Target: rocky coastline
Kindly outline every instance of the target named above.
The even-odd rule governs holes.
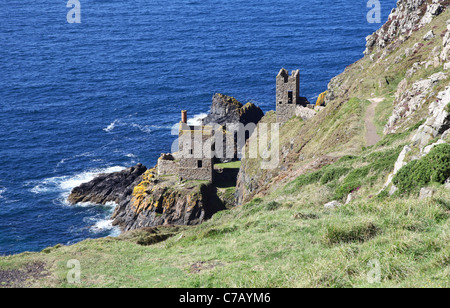
[[[158,176],[158,163],[153,169],[149,169],[140,163],[119,172],[99,175],[91,181],[74,188],[68,198],[68,202],[72,204],[84,203],[105,204],[109,202],[117,203],[112,217],[114,226],[118,226],[121,230],[126,231],[152,227],[165,226],[197,225],[210,218],[217,212],[226,209],[225,204],[229,204],[229,200],[221,200],[217,188],[214,183],[203,181],[180,181],[179,176]],[[230,124],[235,125],[239,124],[258,123],[264,115],[263,111],[253,103],[242,104],[233,97],[217,93],[213,96],[210,114],[203,120],[203,126],[212,124],[223,126]],[[224,178],[222,169],[218,169],[218,178]],[[238,172],[230,172],[236,177]]]

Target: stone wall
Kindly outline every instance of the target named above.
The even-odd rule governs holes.
[[[158,158],[157,170],[158,176],[167,175],[178,175],[179,171],[179,162],[178,162],[174,160],[165,160],[160,158],[159,160]]]
[[[213,159],[212,155],[213,133],[212,127],[206,126],[191,126],[181,123],[179,134],[179,170],[179,175],[182,180],[202,180],[213,181]]]
[[[202,180],[213,181],[213,160],[209,158],[197,159],[199,158],[185,158],[180,162],[179,175],[181,180]],[[199,162],[201,162],[201,167],[198,166]]]

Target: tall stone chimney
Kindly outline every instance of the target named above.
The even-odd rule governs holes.
[[[186,110],[182,110],[181,113],[181,122],[185,124],[187,123],[187,112]]]

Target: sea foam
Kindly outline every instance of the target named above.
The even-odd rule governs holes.
[[[35,194],[39,194],[49,192],[60,192],[65,195],[69,196],[68,195],[72,189],[82,184],[90,181],[100,174],[106,173],[118,172],[126,168],[121,166],[115,166],[111,167],[94,169],[82,172],[74,175],[53,177],[42,180],[38,182],[32,182],[36,184],[30,191]]]

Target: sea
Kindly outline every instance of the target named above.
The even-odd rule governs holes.
[[[160,154],[169,152],[176,138],[173,127],[180,119],[180,110],[187,109],[190,121],[194,122],[208,114],[213,94],[220,93],[236,97],[241,103],[251,102],[259,106],[266,112],[275,108],[275,78],[280,69],[300,69],[300,94],[314,102],[332,78],[364,55],[365,37],[380,27],[380,23],[370,23],[366,16],[372,8],[368,1],[342,0],[305,1],[295,0],[201,0],[56,0],[25,1],[9,0],[0,2],[0,256],[39,250],[58,244],[69,245],[86,239],[120,235],[120,231],[111,225],[110,216],[116,204],[98,205],[90,203],[71,205],[66,201],[71,189],[101,173],[119,171],[140,162],[149,167],[154,166]],[[396,0],[379,0],[381,22],[385,22]],[[69,23],[72,12],[76,7],[80,23]]]

